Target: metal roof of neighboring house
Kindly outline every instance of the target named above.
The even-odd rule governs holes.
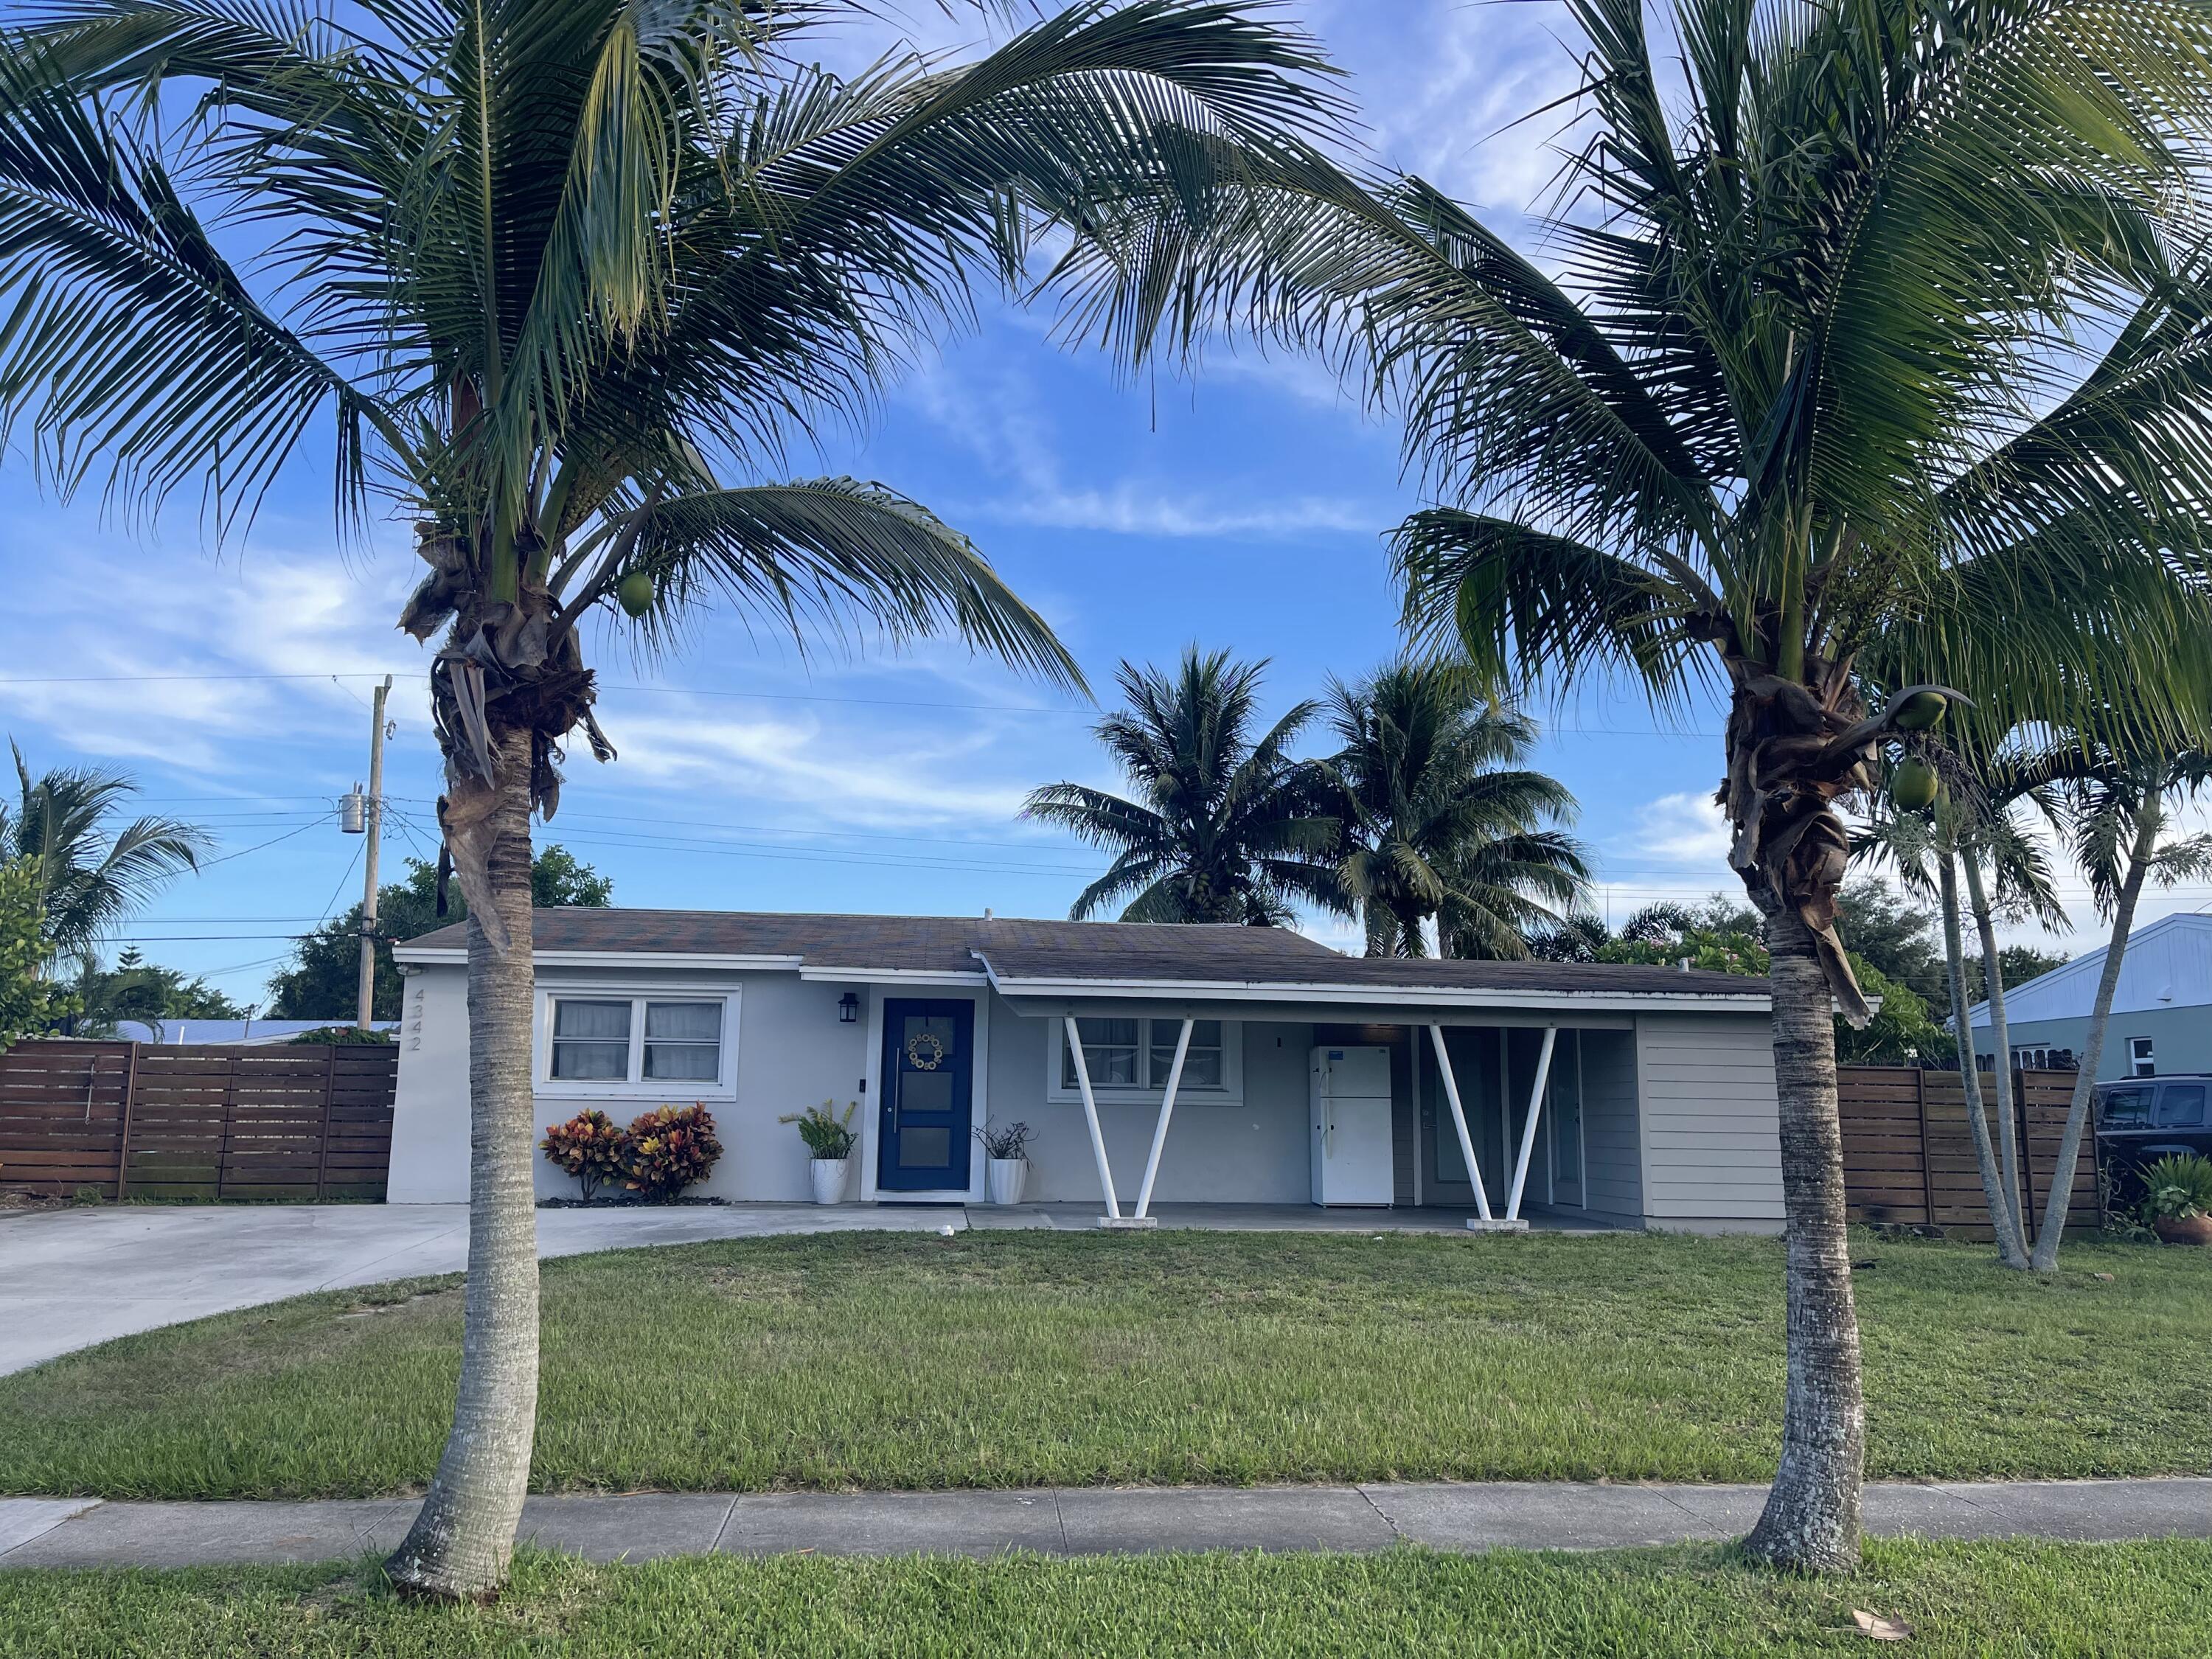
[[[542,961],[609,957],[720,958],[804,970],[974,975],[987,969],[1001,988],[1117,985],[1339,988],[1345,990],[1598,994],[1765,1000],[1764,981],[1715,973],[1636,965],[1352,957],[1291,930],[1225,925],[1130,924],[1022,919],[552,908],[537,911],[532,946]],[[456,924],[398,946],[401,961],[451,958],[465,946],[465,928]]]
[[[2212,1006],[2212,915],[2173,914],[2136,928],[2130,934],[2115,994],[2113,1012],[2130,1013],[2165,1008]],[[2100,947],[2079,955],[2061,966],[2006,990],[2008,1024],[2014,1028],[2033,1021],[2087,1018],[2091,1012],[2107,948]],[[1970,1024],[1986,1029],[1990,1022],[1986,1001],[1970,1009]]]
[[[256,1018],[252,1019],[173,1018],[153,1021],[126,1019],[116,1021],[117,1036],[127,1040],[161,1044],[208,1043],[236,1043],[256,1046],[283,1042],[305,1031],[354,1025],[355,1016],[343,1013],[325,1019]],[[372,1021],[374,1029],[397,1032],[399,1024],[397,1020]]]

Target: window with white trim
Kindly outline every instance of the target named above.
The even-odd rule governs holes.
[[[1078,1018],[1085,1060],[1094,1094],[1099,1098],[1146,1097],[1157,1100],[1164,1092],[1171,1073],[1182,1023],[1179,1018]],[[1194,1020],[1178,1090],[1178,1102],[1223,1103],[1235,1099],[1241,1091],[1241,1046],[1237,1023],[1213,1019]],[[1064,1019],[1054,1022],[1054,1064],[1047,1095],[1055,1101],[1080,1099],[1079,1083]]]
[[[2155,1075],[2154,1046],[2153,1037],[2147,1036],[2138,1036],[2129,1038],[2129,1049],[2131,1076],[2143,1078]]]
[[[581,989],[543,994],[541,1059],[538,1080],[557,1092],[585,1094],[726,1094],[732,1073],[726,1050],[734,1036],[735,998],[726,993],[658,992],[650,995]]]

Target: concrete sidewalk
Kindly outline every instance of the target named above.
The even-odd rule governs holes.
[[[1243,1488],[1051,1489],[922,1492],[585,1495],[532,1498],[522,1534],[539,1545],[605,1561],[702,1553],[942,1554],[988,1556],[1016,1549],[1056,1555],[1207,1550],[1375,1551],[1404,1541],[1458,1552],[1500,1547],[1589,1549],[1721,1540],[1743,1534],[1758,1517],[1765,1486],[1494,1483]],[[0,1498],[0,1567],[184,1566],[336,1559],[394,1548],[417,1508],[415,1499],[200,1504]],[[1953,1539],[2024,1538],[2093,1542],[2160,1537],[2212,1538],[2212,1478],[2137,1480],[1869,1486],[1864,1508],[1869,1533]]]

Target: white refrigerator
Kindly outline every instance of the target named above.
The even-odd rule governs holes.
[[[1389,1206],[1394,1200],[1390,1051],[1388,1048],[1323,1046],[1312,1049],[1310,1069],[1312,1201],[1321,1206]]]

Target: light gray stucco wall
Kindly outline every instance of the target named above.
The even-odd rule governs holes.
[[[2112,1081],[2131,1075],[2129,1037],[2151,1036],[2158,1073],[2212,1072],[2212,1005],[2115,1012],[2111,1017],[2098,1072],[2098,1081]],[[2008,1042],[2016,1048],[2031,1045],[2072,1049],[2078,1058],[2086,1053],[2088,1023],[2087,1017],[2008,1023]],[[1976,1029],[1978,1053],[1992,1054],[1989,1027]]]
[[[466,1201],[469,1179],[470,1122],[465,971],[462,967],[420,968],[404,977],[387,1200],[395,1203],[448,1203]]]
[[[1766,1015],[1646,1015],[1638,1017],[1635,1036],[1640,1085],[1643,1209],[1647,1226],[1687,1231],[1778,1231],[1784,1214],[1771,1022]]]
[[[1302,1203],[1310,1200],[1308,1080],[1311,1026],[1243,1023],[1243,1096],[1241,1104],[1207,1105],[1188,1095],[1177,1101],[1153,1194],[1155,1201]],[[1103,1201],[1082,1106],[1047,1099],[1047,1047],[1052,1022],[1018,1014],[994,995],[990,1022],[991,1115],[999,1121],[1024,1121],[1035,1130],[1025,1198],[1038,1201]],[[1101,1100],[1100,1119],[1118,1199],[1132,1206],[1139,1192],[1159,1107],[1157,1096],[1145,1102]]]
[[[734,1098],[705,1098],[725,1150],[711,1176],[690,1193],[733,1200],[799,1201],[810,1197],[805,1150],[793,1126],[778,1123],[779,1116],[833,1099],[839,1110],[858,1097],[865,1067],[866,1023],[840,1024],[836,1004],[848,986],[802,981],[789,973],[681,973],[544,969],[538,974],[540,990],[623,984],[645,993],[672,985],[739,991]],[[441,965],[420,968],[405,981],[389,1198],[392,1202],[461,1202],[467,1198],[469,1150],[468,1049],[464,969]],[[661,1103],[661,1096],[612,1097],[541,1085],[537,1097],[539,1130],[594,1105],[621,1123]],[[578,1183],[539,1157],[535,1165],[539,1197],[575,1196]],[[668,1103],[685,1104],[696,1097],[677,1085],[665,1094]]]

